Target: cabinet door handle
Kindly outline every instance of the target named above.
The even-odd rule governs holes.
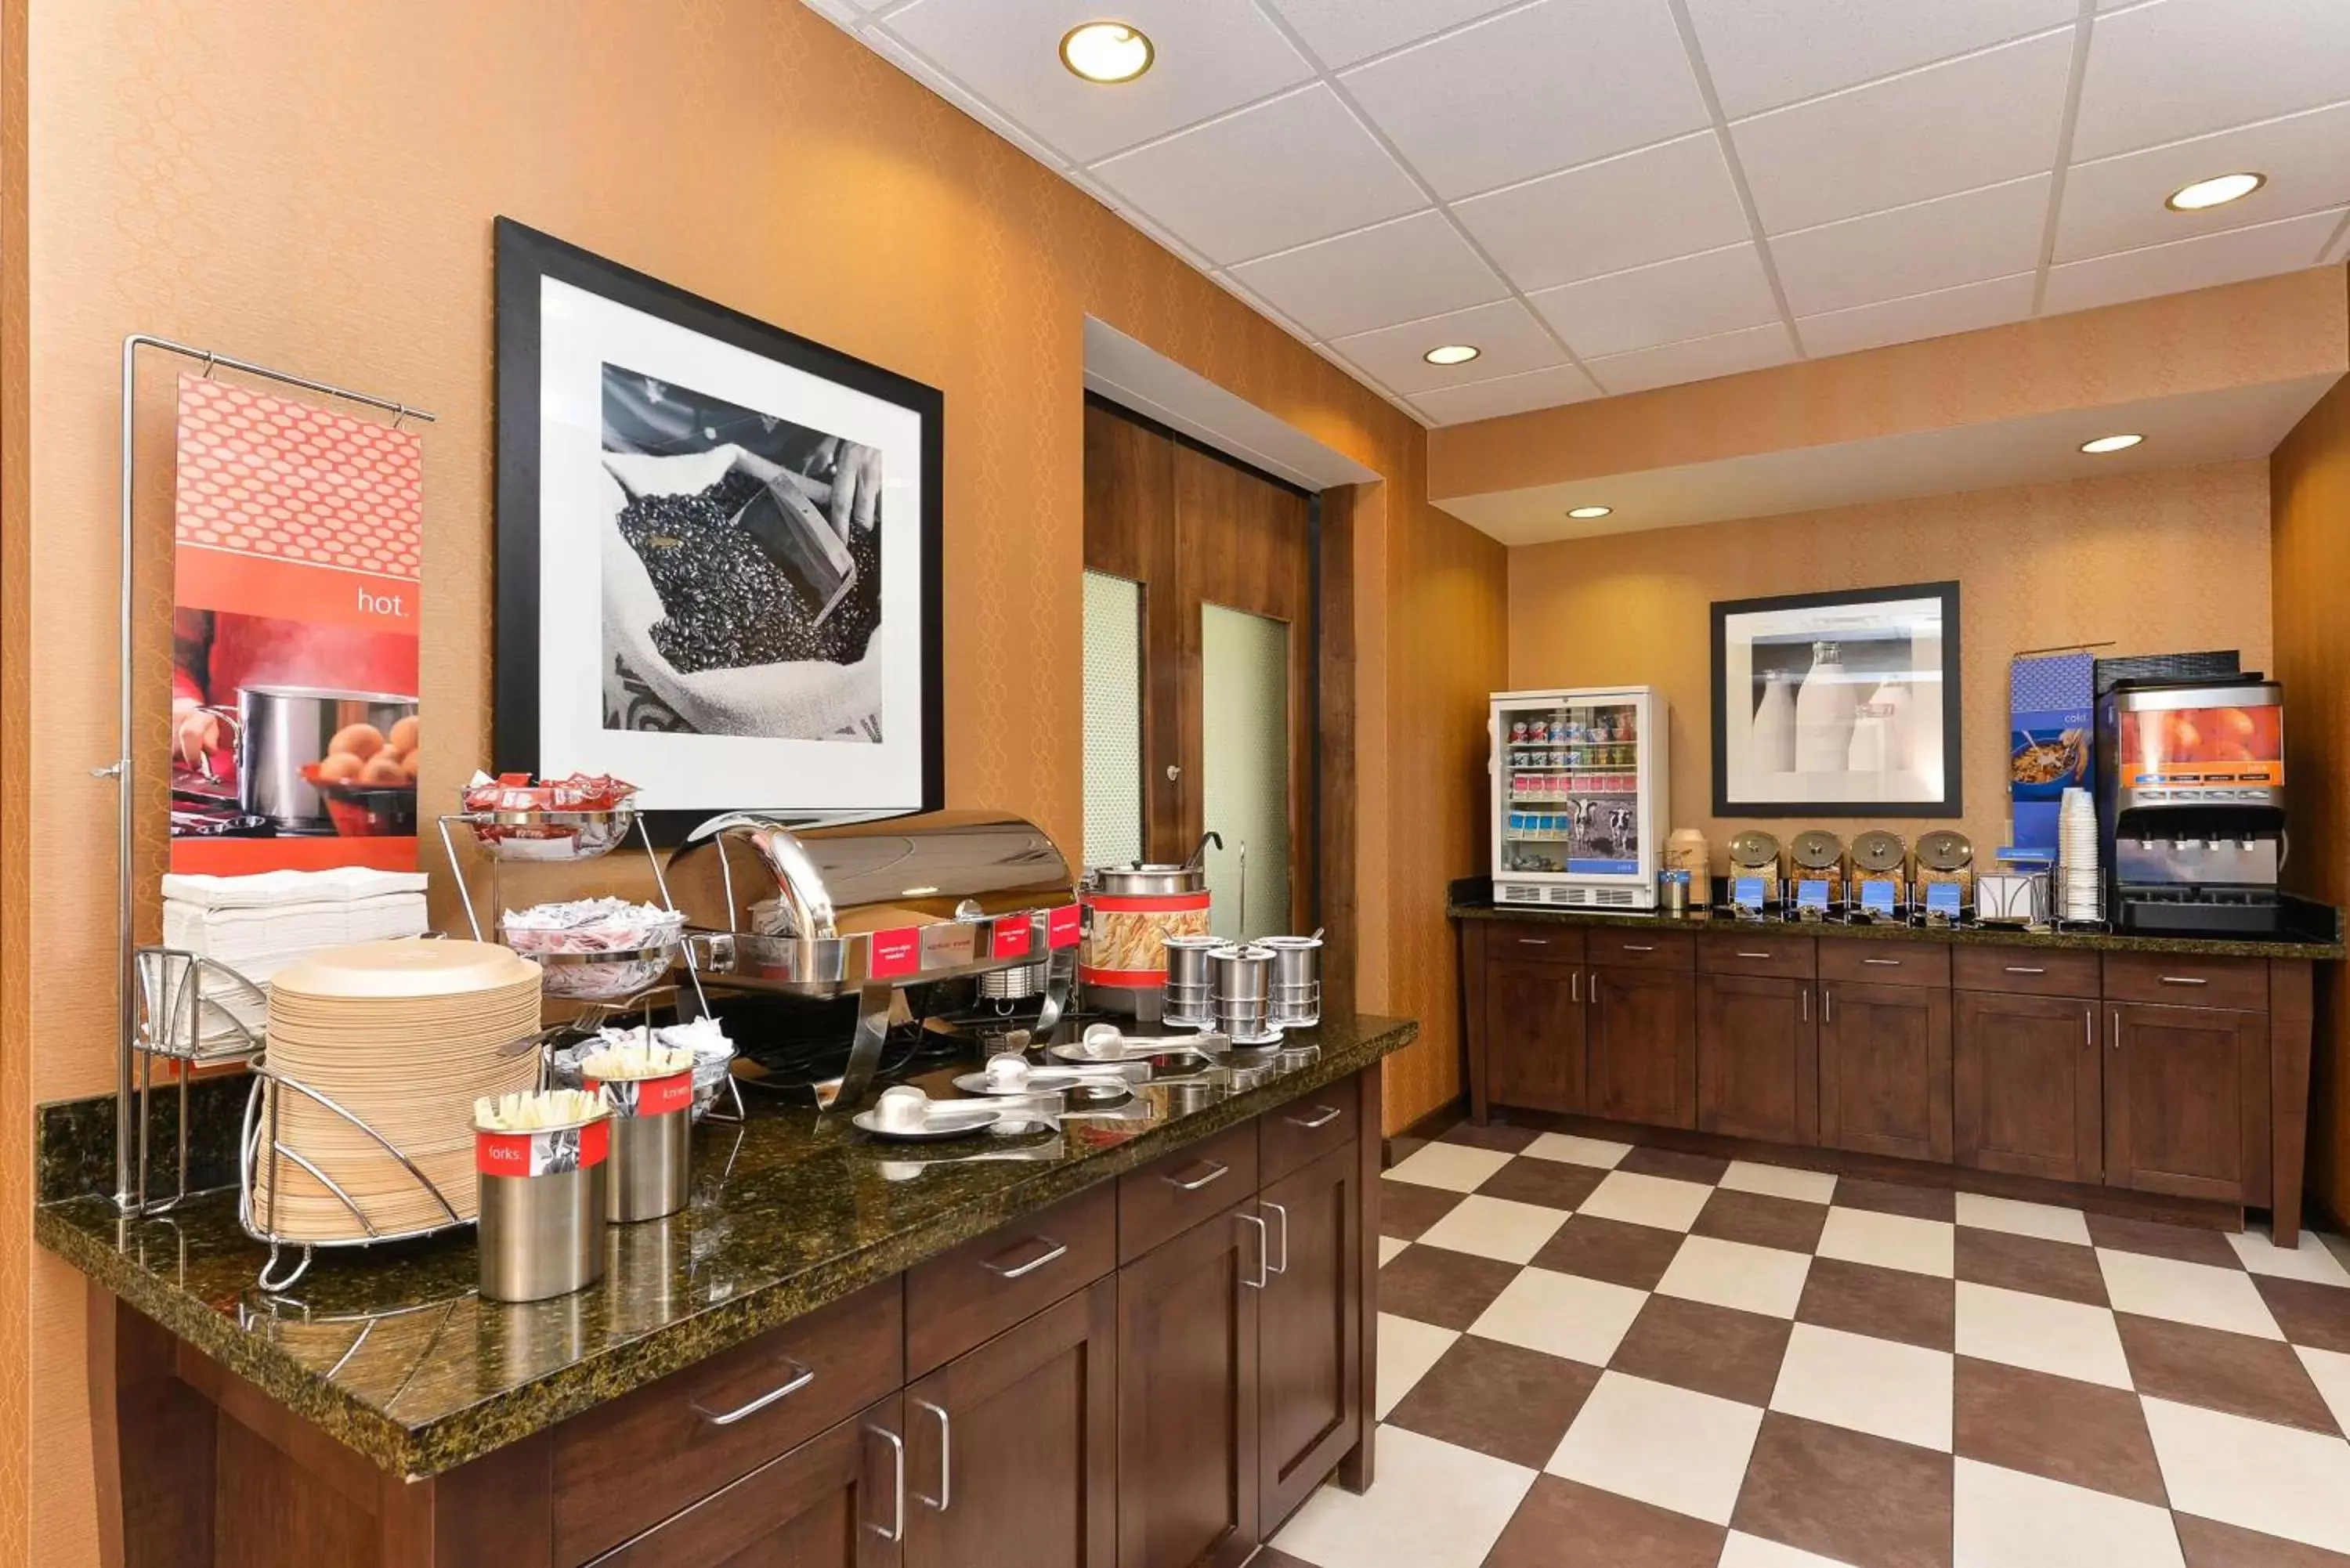
[[[1898,959],[1873,957],[1867,957],[1861,960],[1863,965],[1883,967],[1900,967],[1904,961]]]
[[[1316,1114],[1310,1117],[1287,1116],[1284,1118],[1292,1125],[1305,1130],[1315,1130],[1329,1125],[1344,1115],[1343,1107],[1322,1106],[1316,1108]]]
[[[2112,1048],[2116,1051],[2122,1048],[2122,1018],[2117,1007],[2112,1012]]]
[[[938,1497],[920,1497],[920,1501],[941,1512],[948,1511],[951,1502],[951,1430],[950,1416],[945,1409],[926,1400],[916,1399],[912,1402],[920,1408],[931,1414],[937,1420],[941,1443]]]
[[[1030,1239],[1045,1246],[1046,1251],[1024,1263],[1007,1267],[1001,1262],[1001,1258],[1009,1255],[1009,1251],[994,1259],[984,1261],[982,1266],[1008,1281],[1017,1280],[1034,1272],[1066,1254],[1070,1247],[1049,1237],[1040,1235]]]
[[[893,1452],[894,1524],[888,1529],[868,1522],[868,1526],[891,1543],[901,1542],[905,1537],[907,1521],[905,1447],[901,1436],[882,1428],[868,1425],[865,1429],[868,1434],[879,1438],[890,1445]]]
[[[1589,1003],[1596,1010],[1600,1007],[1602,998],[1598,981],[1595,971],[1592,976],[1592,984],[1589,990]]]
[[[2037,976],[2046,974],[2045,967],[2013,965],[2006,965],[2003,971],[2011,974]]]
[[[1571,971],[1571,1002],[1578,1005],[1582,1003],[1581,971],[1578,969]]]
[[[1812,989],[1808,986],[1801,988],[1802,1006],[1802,1021],[1807,1023],[1811,1021],[1810,997]]]
[[[1211,1160],[1201,1162],[1211,1168],[1205,1174],[1189,1181],[1179,1180],[1174,1175],[1163,1175],[1161,1179],[1182,1192],[1194,1192],[1204,1189],[1229,1173],[1229,1167]]]
[[[2166,985],[2194,987],[2207,986],[2210,982],[2207,978],[2167,975],[2159,976],[2159,983]]]
[[[1520,945],[1541,946],[1546,946],[1551,945],[1548,939],[1533,939],[1522,937],[1516,940]]]
[[[793,1358],[783,1357],[783,1365],[794,1374],[782,1385],[733,1409],[723,1412],[711,1411],[696,1400],[690,1407],[703,1421],[714,1427],[728,1427],[752,1416],[811,1384],[817,1375],[814,1369]]]
[[[1740,950],[1735,952],[1734,956],[1741,959],[1761,961],[1767,961],[1773,956],[1768,950]]]
[[[1657,950],[1653,945],[1627,943],[1622,943],[1622,950],[1628,952],[1648,953]]]
[[[2093,1006],[2085,1006],[2084,1012],[2085,1032],[2085,1044],[2093,1049],[2095,1044],[2095,1010]]]
[[[1269,1230],[1263,1219],[1256,1215],[1236,1214],[1233,1218],[1255,1228],[1259,1252],[1257,1278],[1251,1280],[1243,1276],[1241,1282],[1249,1288],[1263,1290],[1267,1286],[1270,1276],[1268,1241]]]
[[[1821,991],[1823,1004],[1823,1019],[1825,1023],[1832,1024],[1834,1020],[1833,1008],[1833,991],[1824,985]]]
[[[1280,1235],[1279,1249],[1281,1261],[1277,1265],[1268,1264],[1267,1274],[1285,1274],[1289,1257],[1289,1221],[1285,1205],[1261,1200],[1261,1207],[1271,1210],[1278,1217],[1280,1223]]]

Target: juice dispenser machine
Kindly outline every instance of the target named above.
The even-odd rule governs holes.
[[[2102,697],[2098,705],[2099,773],[2097,796],[2101,858],[2107,870],[2110,916],[2117,929],[2153,933],[2272,933],[2283,929],[2279,878],[2286,850],[2282,687],[2251,674],[2213,680],[2124,681]]]

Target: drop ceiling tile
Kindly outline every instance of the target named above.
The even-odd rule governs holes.
[[[1251,0],[1128,0],[1118,16],[1149,34],[1157,50],[1154,67],[1135,81],[1112,86],[1087,83],[1060,63],[1057,43],[1069,28],[1101,16],[1096,0],[916,0],[879,24],[997,109],[1075,161],[1087,162],[1227,110],[1310,78],[1311,67]]]
[[[1926,5],[1856,4],[1854,0],[1688,0],[1691,17],[1725,114],[1737,118],[2071,22],[2077,16],[2077,0],[1937,0]]]
[[[1322,62],[1332,69],[1342,67],[1494,12],[1520,0],[1270,0]]]
[[[863,7],[860,0],[805,0],[810,7],[844,27],[851,27],[861,19]]]
[[[2035,274],[2024,273],[1845,310],[1798,317],[1796,326],[1807,352],[1814,358],[1826,358],[1877,347],[1918,340],[2013,322],[2031,317]]]
[[[1716,137],[1711,130],[1456,202],[1455,213],[1507,275],[1523,290],[1539,289],[1726,245],[1747,237],[1750,231]]]
[[[891,64],[983,126],[1052,169],[1067,172],[1066,161],[1055,150],[1042,142],[940,71],[927,60],[884,32],[875,28],[862,35],[867,43]]]
[[[1611,396],[1713,378],[1787,363],[1797,356],[1783,324],[1773,323],[1721,335],[1586,361],[1587,369]]]
[[[1586,400],[1603,395],[1599,388],[1588,376],[1570,364],[1548,369],[1418,394],[1412,400],[1428,419],[1440,425],[1499,417]]]
[[[1433,316],[1503,297],[1508,289],[1440,213],[1429,211],[1270,256],[1232,269],[1235,277],[1318,336],[1335,337]]]
[[[2069,171],[2060,211],[2054,260],[2062,263],[2274,221],[2339,202],[2350,194],[2350,102],[2251,126],[2077,166]],[[2192,213],[2171,212],[2163,204],[2168,196],[2189,182],[2231,171],[2255,171],[2268,174],[2268,182],[2251,195],[2222,206]]]
[[[1740,122],[1731,130],[1766,233],[1784,233],[2044,171],[2054,163],[2073,47],[2070,29],[1987,51]]]
[[[2099,17],[2095,23],[2073,152],[2077,161],[2099,158],[2350,99],[2350,6],[2340,0],[2155,0],[2149,4]]]
[[[1461,196],[1653,143],[1703,127],[1709,119],[1666,0],[1541,0],[1347,72],[1341,82],[1434,188],[1444,196]]]
[[[1332,341],[1330,346],[1372,377],[1408,398],[1441,388],[1495,379],[1565,363],[1567,358],[1526,306],[1513,298]],[[1480,357],[1465,364],[1447,367],[1427,364],[1422,356],[1433,346],[1465,343],[1481,348]]]
[[[2037,265],[2050,178],[2044,174],[1775,237],[1769,244],[1791,307],[1799,317],[1894,299],[2030,270]]]
[[[1153,217],[1218,264],[1238,263],[1425,208],[1427,199],[1403,169],[1326,85],[1317,85],[1237,112],[1091,167],[1092,177]]]
[[[2316,265],[2345,209],[2336,209],[2051,267],[2044,296],[2044,310],[2053,314],[2227,284]]]
[[[1580,356],[1588,358],[1711,337],[1777,320],[1780,316],[1755,246],[1751,243],[1621,272],[1534,294],[1529,298]]]

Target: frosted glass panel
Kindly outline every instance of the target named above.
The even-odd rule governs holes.
[[[1202,824],[1222,836],[1223,848],[1210,851],[1208,882],[1213,899],[1212,929],[1216,935],[1237,939],[1288,931],[1290,901],[1288,660],[1290,628],[1287,623],[1216,606],[1202,606]]]
[[[1143,859],[1141,758],[1142,589],[1139,583],[1088,570],[1084,576],[1083,673],[1084,684],[1084,861],[1089,867]]]

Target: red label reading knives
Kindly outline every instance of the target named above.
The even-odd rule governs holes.
[[[690,1070],[653,1079],[610,1081],[587,1080],[587,1089],[592,1094],[601,1087],[607,1091],[615,1115],[634,1117],[649,1117],[689,1109],[692,1097],[691,1074]]]
[[[873,979],[889,979],[917,974],[920,966],[920,928],[902,928],[874,932],[869,939],[870,948],[868,972]]]
[[[1080,906],[1072,905],[1055,909],[1048,913],[1047,943],[1049,949],[1055,950],[1078,945],[1081,934],[1082,911]]]
[[[1025,957],[1032,950],[1032,921],[1026,914],[997,920],[993,925],[991,951],[993,958],[1002,959]]]

